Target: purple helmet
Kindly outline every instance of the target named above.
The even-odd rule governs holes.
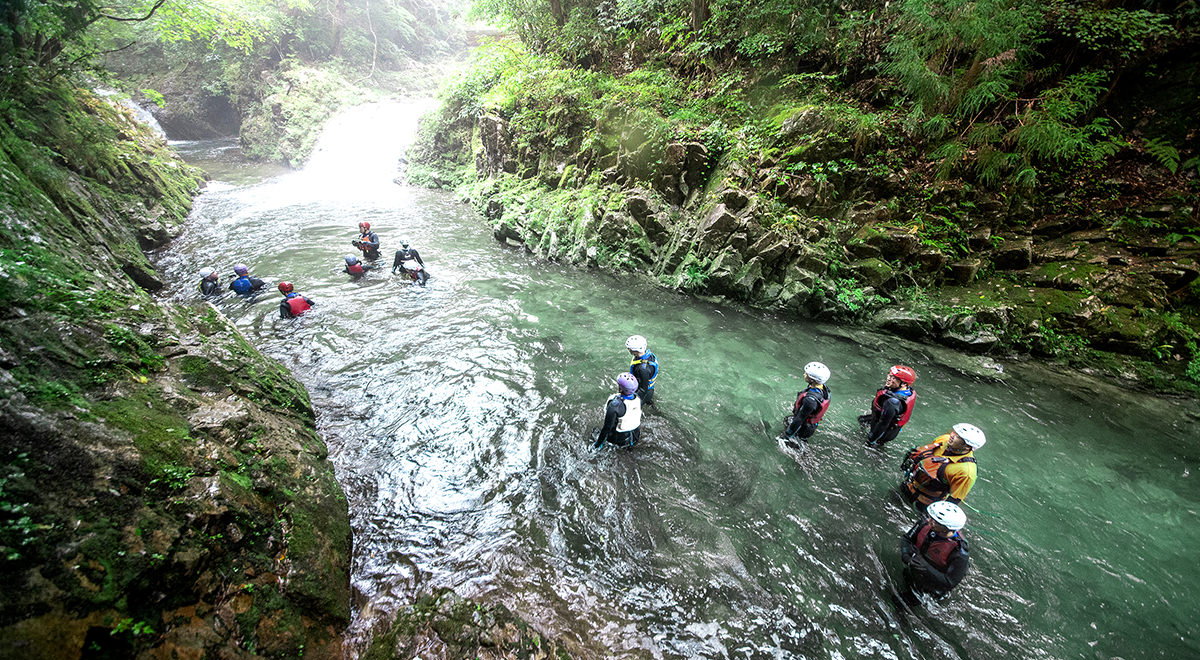
[[[243,264],[236,264],[233,269],[235,273],[240,276],[248,275],[248,267]]]
[[[638,386],[638,381],[631,373],[623,373],[617,377],[616,382],[618,387],[622,394],[630,394],[637,390]]]

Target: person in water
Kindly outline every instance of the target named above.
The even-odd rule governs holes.
[[[200,270],[200,279],[199,288],[203,296],[214,296],[220,294],[220,288],[219,273],[213,268],[207,267]]]
[[[982,430],[971,424],[961,423],[954,425],[949,433],[938,437],[931,444],[909,450],[901,466],[905,473],[904,482],[901,487],[901,493],[908,502],[920,510],[926,510],[933,502],[946,501],[957,504],[962,502],[970,491],[977,477],[976,462],[973,451],[985,445],[986,437]]]
[[[409,242],[405,239],[401,239],[401,243],[402,249],[396,251],[394,257],[393,265],[391,271],[394,275],[401,268],[423,287],[429,278],[426,267],[417,250],[409,247]],[[420,266],[420,270],[406,266],[405,262],[414,262]],[[412,272],[417,270],[416,275]]]
[[[909,605],[916,606],[920,604],[920,596],[925,595],[938,600],[945,598],[964,578],[969,568],[968,543],[961,532],[967,521],[966,515],[959,506],[950,502],[941,501],[930,504],[926,517],[915,524],[904,534],[901,544],[901,558],[905,566],[904,573],[909,592],[905,599]]]
[[[281,281],[278,285],[278,289],[284,297],[280,304],[280,317],[286,319],[294,318],[303,314],[310,309],[314,305],[313,301],[302,295],[294,292],[294,287],[292,283],[287,281]]]
[[[911,416],[915,403],[916,393],[911,386],[918,376],[910,366],[896,365],[890,368],[883,387],[877,391],[871,405],[871,412],[858,417],[860,424],[870,425],[866,443],[870,447],[881,447],[895,438]]]
[[[376,233],[371,230],[371,226],[369,222],[360,222],[358,226],[360,233],[359,237],[351,242],[353,245],[363,252],[363,257],[369,260],[373,260],[379,258],[379,249],[380,241]]]
[[[248,276],[248,267],[243,264],[238,264],[234,266],[234,272],[237,277],[230,283],[229,289],[240,295],[249,295],[261,289],[266,284],[262,279]]]
[[[604,424],[593,444],[593,448],[601,448],[607,444],[619,447],[633,447],[640,439],[641,401],[637,394],[638,382],[632,374],[625,373],[617,376],[616,383],[619,392],[611,396],[606,405]]]
[[[831,374],[830,369],[822,363],[813,361],[807,364],[804,369],[807,388],[797,394],[792,413],[785,421],[785,429],[780,438],[791,448],[801,449],[796,440],[805,440],[813,435],[830,404],[831,396],[827,384]]]
[[[345,268],[342,270],[356,279],[360,278],[366,274],[366,272],[374,267],[373,265],[365,264],[355,255],[347,255],[345,258]]]
[[[633,335],[628,338],[625,344],[631,355],[630,371],[638,381],[638,394],[645,405],[653,405],[654,390],[655,382],[659,367],[656,356],[648,350],[648,344],[645,337],[638,335]]]

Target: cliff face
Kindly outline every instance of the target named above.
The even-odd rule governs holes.
[[[156,301],[149,293],[162,287],[143,251],[166,243],[186,215],[201,178],[119,110],[88,92],[62,85],[35,90],[5,107],[0,140],[0,564],[6,587],[0,595],[0,656],[30,658],[117,657],[341,657],[341,633],[349,619],[350,532],[346,502],[317,434],[307,393],[282,367],[258,353],[223,316],[206,303],[181,308]]]
[[[551,259],[651,275],[663,285],[802,316],[857,323],[970,351],[1048,356],[1099,363],[1127,378],[1161,387],[1195,392],[1200,381],[1197,311],[1200,307],[1200,230],[1189,231],[1200,211],[1189,183],[1132,166],[1103,180],[1060,181],[1065,191],[992,192],[960,181],[939,181],[911,150],[894,146],[915,141],[887,121],[833,104],[789,106],[771,114],[769,136],[750,149],[740,144],[717,152],[701,141],[673,141],[628,127],[637,107],[593,121],[571,112],[571,98],[516,100],[515,110],[487,109],[485,100],[508,84],[502,78],[467,101],[453,97],[441,114],[430,119],[413,154],[413,180],[438,186],[458,186],[490,220],[496,237]],[[476,117],[466,109],[485,106]]]

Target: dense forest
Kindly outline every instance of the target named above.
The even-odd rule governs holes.
[[[558,259],[647,272],[669,286],[823,318],[863,322],[970,350],[1056,356],[1184,390],[1200,382],[1197,336],[1200,138],[1196,131],[1199,11],[1193,3],[1138,3],[911,0],[883,5],[812,2],[513,2],[485,0],[474,8],[515,35],[482,49],[470,70],[449,86],[441,115],[427,124],[412,177],[433,185],[461,187],[493,221],[497,235]]]

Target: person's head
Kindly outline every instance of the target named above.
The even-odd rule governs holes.
[[[203,280],[209,280],[216,281],[220,278],[215,268],[207,267],[200,270],[200,275]]]
[[[407,248],[409,247],[409,243],[407,239],[405,238],[401,238],[400,240],[400,244],[403,248]]]
[[[370,222],[359,222],[358,227],[361,233],[365,233],[370,231],[371,227]]]
[[[805,365],[804,370],[806,380],[813,384],[825,384],[830,377],[831,373],[829,368],[822,363],[814,361]]]
[[[233,269],[235,274],[239,276],[246,276],[248,273],[248,267],[243,264],[236,264]]]
[[[617,377],[616,382],[618,389],[622,395],[629,395],[637,391],[638,383],[635,377],[629,373],[623,373]]]
[[[355,255],[345,255],[345,261],[348,266],[353,265],[359,262],[359,258]]]
[[[902,365],[895,365],[890,368],[885,384],[888,389],[898,390],[902,387],[911,386],[917,377],[915,370],[910,367]]]
[[[645,353],[648,347],[648,344],[646,338],[640,335],[633,335],[628,338],[625,344],[626,348],[635,356],[639,356]]]
[[[292,283],[287,281],[281,281],[278,285],[278,289],[282,294],[286,295],[294,291],[294,287]]]
[[[974,425],[966,423],[960,423],[953,426],[948,443],[948,449],[956,453],[965,453],[981,447],[985,444],[986,440],[984,432]]]
[[[937,501],[928,505],[926,511],[933,523],[936,531],[944,534],[961,530],[965,525],[967,521],[966,515],[958,505],[947,501]]]

